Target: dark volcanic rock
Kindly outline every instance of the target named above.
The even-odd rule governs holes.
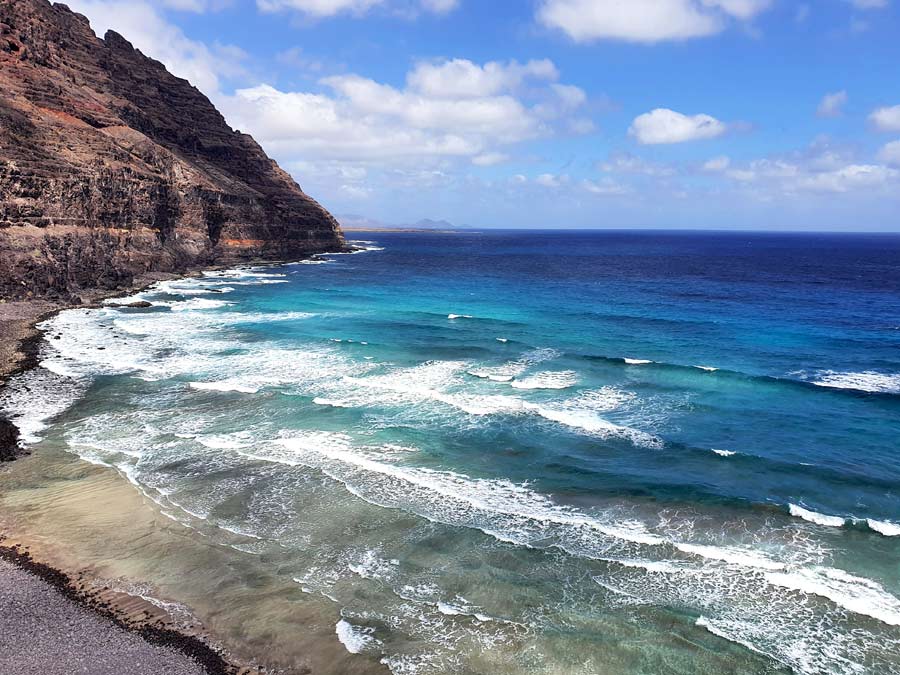
[[[9,461],[14,460],[19,452],[18,442],[19,436],[18,428],[11,422],[0,415],[0,462]]]
[[[123,37],[110,31],[102,41],[94,35],[85,17],[45,0],[0,0],[0,299],[46,298],[70,303],[79,289],[115,289],[129,285],[135,276],[154,271],[179,272],[207,264],[296,257],[341,247],[344,239],[334,218],[309,196],[248,135],[232,130],[207,98],[185,80],[172,76],[161,64],[141,54]]]

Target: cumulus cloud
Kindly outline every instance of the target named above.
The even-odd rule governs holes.
[[[818,106],[817,113],[818,117],[828,118],[839,117],[843,112],[843,108],[849,99],[846,91],[841,91],[829,93],[825,95]]]
[[[527,79],[555,81],[559,78],[559,74],[553,62],[547,59],[530,61],[524,64],[513,61],[507,63],[489,62],[482,66],[465,59],[454,59],[446,61],[433,63],[424,62],[417,65],[406,77],[409,87],[429,96],[472,98],[491,96],[502,92],[515,91]]]
[[[342,14],[361,16],[376,6],[393,6],[389,0],[257,0],[257,7],[264,12],[295,11],[313,18],[327,18]],[[396,9],[409,16],[414,16],[417,10],[429,12],[436,14],[445,14],[455,9],[459,4],[459,0],[417,0],[411,5],[405,5]]]
[[[877,164],[856,158],[850,153],[833,149],[825,139],[819,139],[804,151],[792,153],[786,156],[754,160],[745,164],[728,169],[725,175],[742,185],[768,195],[780,194],[791,195],[800,193],[839,194],[858,192],[876,192],[880,190],[896,190],[900,185],[900,171],[885,165],[888,154],[883,151],[879,158],[884,164]]]
[[[635,118],[629,130],[629,134],[642,144],[648,145],[655,144],[670,144],[714,138],[726,133],[727,125],[708,114],[686,115],[669,109],[659,108]]]
[[[106,31],[111,29],[123,35],[145,54],[164,63],[172,73],[188,80],[209,96],[215,96],[220,89],[222,78],[238,76],[243,72],[241,63],[244,57],[243,51],[235,47],[219,46],[211,48],[203,43],[188,38],[181,29],[167,21],[152,3],[141,0],[66,0],[71,9],[88,17],[95,32],[102,37]],[[185,0],[167,0],[167,2],[182,2],[182,9],[189,8]],[[202,7],[211,6],[205,2]]]
[[[583,95],[576,101],[570,87],[558,88],[556,67],[548,61],[477,64],[460,59],[438,63],[418,64],[408,73],[404,89],[353,74],[328,77],[319,81],[325,92],[281,91],[266,84],[239,90],[223,101],[224,111],[232,123],[249,132],[281,158],[300,156],[332,160],[390,163],[466,159],[482,167],[506,161],[505,148],[526,140],[551,136],[565,128],[566,121],[584,101]]]
[[[647,43],[653,43],[668,40],[683,40],[713,35],[724,30],[731,21],[749,21],[772,5],[772,0],[627,0],[542,0],[537,12],[538,21],[548,27],[561,30],[578,43],[602,39],[608,39]]]
[[[872,112],[869,117],[870,122],[879,130],[889,132],[900,131],[900,105],[896,105],[891,107],[885,107],[879,108]]]
[[[900,167],[900,139],[886,144],[880,151],[878,155],[879,160],[889,165]]]

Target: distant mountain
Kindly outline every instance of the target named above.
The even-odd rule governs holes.
[[[472,229],[467,225],[458,226],[446,220],[436,220],[425,218],[411,224],[403,224],[387,223],[364,216],[352,214],[335,216],[342,227],[349,230],[428,230],[443,231],[467,229]]]

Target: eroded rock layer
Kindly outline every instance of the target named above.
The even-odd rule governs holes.
[[[40,0],[0,0],[0,300],[46,298],[70,302],[86,289],[112,289],[129,285],[136,276],[155,271],[179,272],[209,264],[254,259],[279,259],[339,248],[344,242],[336,220],[292,180],[250,136],[231,129],[209,100],[190,83],[169,73],[162,64],[143,55],[121,36],[110,30],[102,41],[95,36],[86,18],[62,5]]]

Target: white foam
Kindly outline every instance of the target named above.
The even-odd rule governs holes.
[[[475,318],[471,315],[461,314],[454,314],[450,313],[452,314],[448,314],[447,318],[451,320],[462,319],[470,319]]]
[[[76,378],[42,367],[24,372],[11,379],[0,392],[0,410],[19,428],[20,442],[26,445],[36,444],[42,440],[44,431],[49,427],[50,420],[63,412],[82,396],[90,383],[90,379]]]
[[[206,298],[195,298],[197,299],[172,303],[158,303],[168,305],[172,311],[195,311],[219,308],[235,304],[234,303],[222,300],[214,300]]]
[[[252,442],[247,432],[238,432],[233,434],[205,435],[197,436],[194,440],[211,449],[238,449],[246,447]]]
[[[312,402],[317,405],[327,406],[341,408],[348,408],[353,406],[344,401],[324,398],[322,397],[315,397]]]
[[[343,619],[336,623],[335,631],[339,639],[349,653],[356,654],[360,654],[370,649],[375,648],[381,643],[373,637],[373,629],[359,627],[352,624]]]
[[[884,536],[900,536],[900,524],[895,523],[888,521],[882,521],[871,519],[867,519],[866,522],[870,529]]]
[[[766,579],[769,583],[805,593],[821,596],[854,613],[868,616],[892,626],[900,626],[900,600],[890,594],[877,582],[852,575],[842,570],[832,568],[817,567],[801,569],[789,572],[774,572],[766,574]]]
[[[466,371],[472,376],[497,382],[509,382],[513,380],[514,376],[501,369],[482,368]]]
[[[789,510],[791,515],[819,525],[833,527],[841,527],[846,524],[846,519],[841,517],[825,515],[802,507],[794,504],[789,504]]]
[[[700,365],[696,365],[695,368],[708,372],[715,372],[719,370],[719,368],[708,366]]]
[[[232,381],[227,380],[216,382],[190,382],[189,385],[192,389],[225,392],[236,392],[240,393],[253,394],[258,392],[260,388],[250,386]]]
[[[501,337],[497,337],[496,340],[497,341],[503,343],[507,343],[509,339]]]
[[[515,380],[510,383],[512,387],[518,389],[548,389],[559,390],[569,388],[576,385],[579,379],[577,373],[573,371],[545,371],[536,373],[530,376]]]
[[[676,548],[682,552],[747,568],[756,568],[768,570],[781,570],[785,568],[785,564],[771,559],[756,551],[731,547],[716,546],[693,544],[677,543]]]
[[[644,365],[654,363],[650,360],[639,359],[627,358],[623,358],[623,360],[626,364],[633,365]]]
[[[886,374],[873,371],[849,372],[823,371],[818,374],[818,379],[812,382],[818,386],[824,387],[855,390],[873,393],[891,393],[896,394],[900,393],[900,374]]]
[[[720,456],[724,457],[728,457],[735,456],[737,453],[734,451],[712,448],[712,452]]]

